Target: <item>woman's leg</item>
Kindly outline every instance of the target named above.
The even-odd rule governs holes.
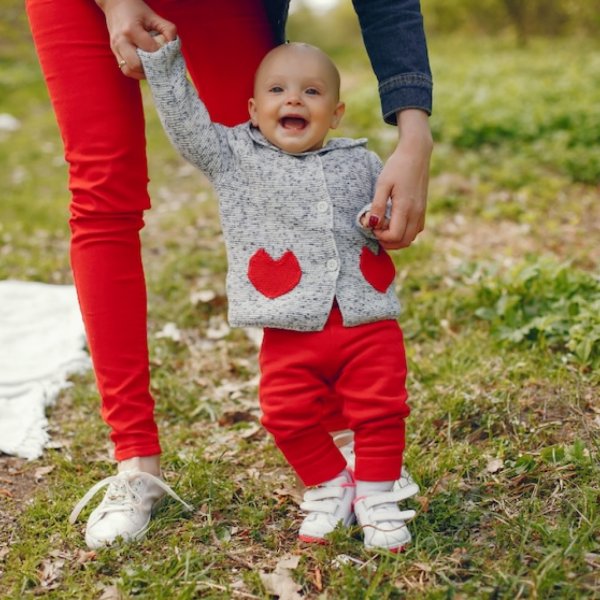
[[[192,79],[213,120],[223,124],[233,126],[248,120],[248,100],[253,94],[254,73],[265,54],[274,47],[274,37],[267,19],[262,0],[229,0],[225,2],[213,2],[209,0],[179,0],[175,1],[151,0],[150,4],[161,15],[175,23],[182,41],[182,50]]]
[[[27,0],[27,10],[36,46],[60,128],[69,165],[69,187],[71,192],[72,266],[102,402],[102,413],[111,429],[116,458],[129,469],[111,482],[104,500],[90,515],[85,537],[91,548],[110,543],[118,536],[134,540],[145,532],[152,504],[164,491],[164,484],[140,471],[153,471],[160,449],[150,393],[146,329],[146,296],[138,233],[143,225],[143,211],[149,208],[143,113],[138,83],[123,76],[110,49],[104,16],[92,0]],[[216,46],[195,45],[193,40],[204,39],[202,29],[210,25],[208,9],[225,14],[216,2],[156,2],[159,13],[167,16],[167,7],[177,5],[177,24],[189,42],[188,58],[194,61],[191,70],[208,85],[206,99],[217,118],[231,123],[243,120],[252,77],[258,61],[273,43],[265,18],[241,10],[255,3],[238,1],[234,3],[246,17],[238,23],[230,10],[220,22],[223,28],[211,42]],[[140,500],[132,504],[126,491],[133,485]],[[228,72],[235,82],[244,82],[240,89],[228,85]],[[228,32],[233,32],[237,45],[231,46]],[[213,78],[201,76],[205,65]],[[72,515],[73,520],[83,506],[79,504]],[[192,11],[202,7],[204,14]]]
[[[69,168],[69,188],[71,192],[71,262],[99,390],[102,398],[102,415],[110,427],[117,460],[158,454],[160,450],[157,428],[153,416],[154,403],[149,391],[149,378],[146,325],[146,295],[138,232],[143,226],[143,211],[149,207],[143,114],[138,82],[121,75],[110,49],[104,16],[91,0],[27,0],[27,10],[34,39],[62,136]]]

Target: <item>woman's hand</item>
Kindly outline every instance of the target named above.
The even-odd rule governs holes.
[[[161,33],[168,42],[174,40],[177,34],[175,25],[157,14],[142,0],[96,0],[97,4],[104,12],[110,37],[110,45],[122,72],[126,75],[135,79],[144,79],[144,74],[142,66],[136,52],[137,47],[149,52],[159,49],[159,45],[153,38],[152,32]]]
[[[395,150],[387,161],[378,179],[369,215],[376,217],[377,224],[374,228],[375,235],[385,249],[396,249],[408,247],[424,228],[429,174],[429,163],[433,147],[433,143],[427,113],[418,109],[406,109],[398,113],[399,142]],[[385,222],[384,218],[388,197],[392,203],[390,220],[387,229],[383,229]]]

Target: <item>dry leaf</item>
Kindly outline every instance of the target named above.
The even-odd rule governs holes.
[[[55,469],[55,468],[56,467],[53,465],[42,467],[36,469],[34,473],[34,475],[35,481],[39,483],[44,477],[46,475],[50,473]]]
[[[218,421],[218,424],[221,426],[232,425],[241,422],[257,422],[257,417],[248,411],[229,411],[224,413]]]
[[[99,598],[99,600],[121,600],[122,597],[116,585],[110,586],[102,586],[101,588],[102,594]]]
[[[260,424],[256,423],[256,424],[250,426],[244,429],[241,433],[242,439],[249,440],[253,440],[257,439],[266,435],[265,431]]]
[[[77,552],[77,560],[76,558],[77,563],[82,564],[91,561],[95,560],[97,555],[95,551],[86,551],[80,548]]]
[[[416,562],[412,565],[421,571],[427,573],[432,572],[433,569],[431,565],[424,563],[422,563]]]
[[[253,328],[244,328],[244,331],[249,340],[253,343],[256,348],[260,348],[262,343],[263,335],[263,330],[260,328]]]
[[[176,342],[180,342],[182,337],[181,332],[173,322],[169,322],[164,325],[161,331],[157,332],[155,335],[156,338],[165,338],[170,339]]]
[[[425,513],[428,512],[429,508],[429,498],[424,496],[416,496],[416,500],[419,504],[421,508],[421,512]]]
[[[46,589],[52,589],[58,586],[58,581],[62,575],[62,570],[64,566],[65,562],[63,559],[54,560],[44,559],[38,572],[41,586]]]
[[[340,554],[333,559],[332,564],[334,567],[339,568],[343,565],[354,564],[360,567],[364,566],[364,562],[349,555],[344,554]]]
[[[321,570],[317,567],[314,572],[314,582],[315,586],[320,593],[323,590]]]
[[[503,460],[501,459],[491,459],[488,463],[486,467],[486,471],[489,473],[495,473],[499,471],[503,468],[504,464]]]
[[[190,300],[193,305],[200,303],[208,303],[216,298],[216,292],[212,290],[208,290],[204,289],[205,290],[200,290],[190,293]]]
[[[8,113],[0,113],[0,131],[7,132],[12,132],[18,130],[21,126],[21,122],[17,118],[12,115]]]
[[[214,340],[221,339],[227,336],[231,331],[229,326],[224,320],[211,318],[210,322],[205,334],[208,339]]]
[[[269,574],[260,571],[260,578],[267,592],[278,596],[280,600],[300,600],[304,597],[298,593],[302,586],[296,583],[292,578],[290,570],[298,567],[300,556],[288,556],[281,559],[277,564],[273,573]]]

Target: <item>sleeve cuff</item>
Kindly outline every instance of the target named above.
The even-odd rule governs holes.
[[[379,90],[381,101],[383,117],[385,122],[393,125],[397,124],[396,111],[407,109],[420,109],[430,115],[432,111],[432,82],[429,77],[420,73],[406,73],[401,75],[397,75],[380,83]]]

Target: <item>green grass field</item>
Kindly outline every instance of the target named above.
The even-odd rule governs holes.
[[[411,248],[394,254],[410,365],[411,413],[406,462],[421,487],[411,528],[415,541],[403,555],[365,553],[357,531],[336,533],[328,547],[302,547],[294,539],[300,516],[293,476],[257,423],[256,350],[243,332],[225,330],[224,255],[215,200],[200,176],[182,162],[168,145],[148,101],[148,131],[153,203],[143,235],[150,304],[149,333],[157,414],[163,436],[165,477],[197,510],[188,516],[170,501],[162,507],[143,543],[86,554],[81,525],[69,526],[66,519],[74,503],[95,481],[112,473],[109,444],[91,374],[77,379],[50,414],[56,447],[22,470],[52,467],[21,504],[0,495],[1,509],[16,519],[14,528],[1,534],[9,550],[0,554],[0,597],[99,598],[269,598],[260,576],[278,570],[295,580],[305,598],[551,599],[600,598],[600,279],[600,47],[589,40],[535,40],[524,50],[506,40],[431,39],[430,52],[436,82],[435,113],[431,121],[436,140],[427,228]],[[9,12],[0,47],[0,111],[18,118],[20,129],[0,133],[0,277],[69,284],[66,173],[61,146],[37,63],[17,9]],[[376,89],[363,55],[342,56],[348,116],[340,134],[367,136],[384,158],[393,145],[394,129],[381,125]],[[171,321],[182,332],[179,343],[156,335]],[[296,568],[284,570],[285,557],[300,556]],[[208,302],[194,300],[203,289],[215,292]]]

